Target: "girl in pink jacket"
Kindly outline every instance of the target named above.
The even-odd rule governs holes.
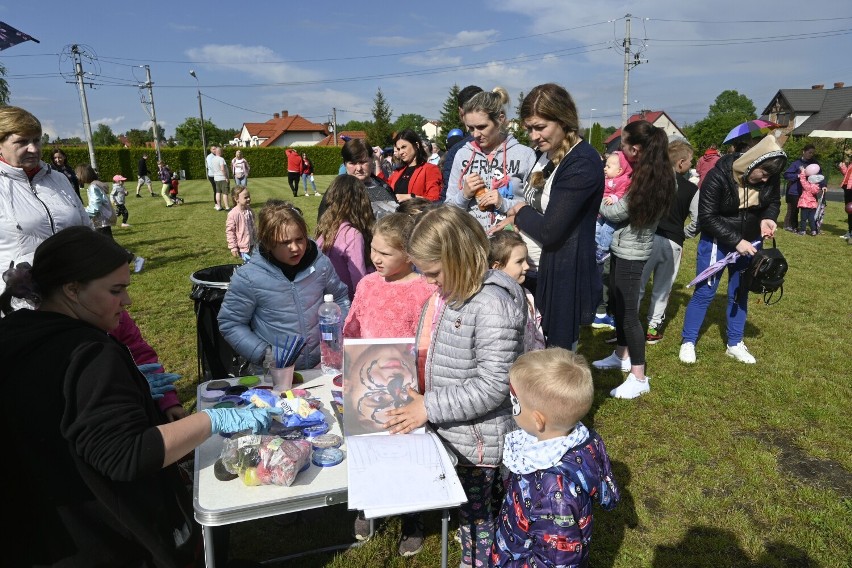
[[[815,214],[817,206],[817,195],[821,190],[819,183],[824,180],[824,176],[817,173],[820,167],[816,164],[812,164],[805,168],[800,169],[799,177],[801,188],[801,193],[798,202],[798,207],[800,214],[800,224],[798,234],[803,236],[805,232],[806,221],[809,224],[811,237],[817,235],[817,229],[815,219]]]
[[[229,211],[226,221],[225,233],[228,247],[234,257],[240,258],[245,262],[249,261],[256,239],[254,215],[250,206],[251,200],[249,190],[244,186],[238,186],[233,187],[231,194],[236,205]]]

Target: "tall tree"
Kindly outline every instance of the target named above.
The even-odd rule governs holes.
[[[200,119],[193,117],[189,117],[182,123],[176,126],[175,131],[175,138],[184,146],[201,146],[201,138]],[[211,120],[205,119],[204,123],[205,137],[208,145],[223,145],[235,137],[237,131],[233,129],[222,130],[215,126]]]
[[[7,105],[9,100],[10,94],[7,81],[5,80],[6,70],[5,66],[0,63],[0,106]]]
[[[391,123],[392,112],[383,94],[382,89],[378,87],[372,111],[373,121],[366,130],[367,138],[371,145],[384,147],[390,145],[392,140],[393,127]]]
[[[592,126],[588,142],[595,148],[598,152],[603,153],[605,149],[603,143],[604,137],[603,137],[601,125],[599,123],[595,122]]]
[[[92,135],[92,142],[94,146],[114,146],[118,144],[118,139],[107,124],[100,123]]]
[[[146,143],[153,141],[151,130],[131,129],[126,132],[126,136],[131,147],[145,147]]]
[[[338,124],[339,132],[348,131],[362,131],[366,132],[370,124],[370,121],[356,120],[351,120],[347,122],[342,124]]]
[[[531,140],[527,131],[520,119],[520,111],[522,103],[524,99],[524,94],[522,90],[518,96],[518,101],[514,111],[515,113],[515,118],[511,124],[510,130],[515,138],[522,144],[528,146],[531,144]]]
[[[688,130],[690,141],[698,153],[703,153],[710,145],[714,144],[721,147],[728,133],[737,125],[756,118],[756,109],[753,102],[747,97],[734,90],[726,90],[716,97],[714,103],[710,105],[707,117],[697,122]]]
[[[445,145],[449,131],[456,128],[463,128],[458,110],[458,95],[460,90],[457,84],[454,84],[450,90],[448,96],[443,105],[440,115],[441,126],[438,133],[439,144]]]
[[[407,113],[399,116],[393,124],[393,130],[399,132],[405,129],[412,129],[421,139],[425,139],[426,135],[422,127],[427,122],[426,118],[421,115],[412,113]]]

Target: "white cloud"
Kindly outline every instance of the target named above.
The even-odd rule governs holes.
[[[458,32],[451,37],[442,42],[438,47],[443,48],[451,47],[468,46],[465,48],[474,51],[479,51],[488,47],[488,45],[481,45],[493,41],[498,35],[498,31],[493,29],[487,30],[465,30]]]
[[[186,51],[187,56],[196,61],[201,65],[206,64],[214,65],[219,69],[231,69],[242,73],[265,83],[275,83],[313,81],[321,79],[323,75],[315,71],[285,62],[287,57],[277,54],[271,49],[264,46],[246,46],[238,44],[228,45],[219,45],[212,44],[197,48],[193,48]],[[204,85],[203,74],[199,78],[200,83]],[[239,82],[240,78],[235,76],[235,82]]]
[[[117,125],[125,119],[125,115],[114,117],[107,117],[96,119],[91,121],[91,126],[95,127],[100,124],[104,124],[108,126],[112,129],[112,127]]]
[[[461,64],[462,58],[458,56],[454,56],[444,55],[439,52],[427,52],[427,53],[405,56],[400,59],[402,62],[421,67],[440,67],[457,66]]]

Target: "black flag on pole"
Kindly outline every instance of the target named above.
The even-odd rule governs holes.
[[[4,22],[0,22],[0,51],[26,41],[33,41],[40,44],[40,41],[27,34],[20,31]]]

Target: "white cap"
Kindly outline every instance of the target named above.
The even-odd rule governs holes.
[[[325,294],[324,297],[324,302],[333,302],[334,300],[334,296],[331,294]]]

